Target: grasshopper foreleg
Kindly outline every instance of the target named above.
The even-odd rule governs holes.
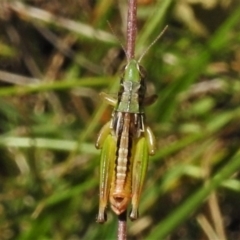
[[[110,95],[103,92],[101,92],[100,95],[105,101],[107,103],[110,105],[115,107],[117,103],[117,99],[111,96]]]
[[[111,126],[111,121],[110,121],[106,123],[101,129],[97,137],[97,139],[95,145],[96,148],[99,149],[103,148],[104,143],[108,135],[109,135],[111,131],[110,124]]]

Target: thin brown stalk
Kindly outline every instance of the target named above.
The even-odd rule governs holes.
[[[127,26],[127,47],[126,51],[127,55],[127,60],[133,59],[135,56],[135,47],[137,28],[137,0],[129,0],[128,3],[128,7]]]
[[[127,47],[126,49],[127,61],[134,58],[135,56],[135,46],[137,30],[137,0],[128,0],[128,6],[127,25]],[[118,216],[118,230],[117,239],[120,240],[126,240],[127,238],[127,211],[124,211],[123,213]]]
[[[120,240],[126,240],[127,238],[127,211],[125,211],[119,215],[118,218],[118,230],[117,239]]]

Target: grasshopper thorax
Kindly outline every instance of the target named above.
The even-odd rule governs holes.
[[[124,72],[120,83],[121,87],[118,96],[118,103],[116,109],[118,111],[136,113],[142,112],[144,97],[145,99],[145,94],[146,90],[145,81],[144,71],[143,69],[135,59],[131,59],[124,68]]]

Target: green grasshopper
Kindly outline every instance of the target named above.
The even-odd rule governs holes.
[[[96,148],[101,149],[100,177],[99,198],[99,210],[97,218],[97,222],[102,223],[106,221],[106,207],[109,199],[112,210],[118,215],[127,210],[128,205],[131,200],[132,207],[129,218],[132,220],[138,219],[138,208],[143,185],[147,169],[149,155],[154,155],[155,151],[156,143],[154,135],[150,127],[145,124],[144,106],[149,105],[155,101],[156,95],[145,97],[146,92],[145,73],[143,67],[139,65],[138,60],[130,59],[124,69],[120,84],[120,88],[117,99],[105,93],[100,93],[106,102],[114,107],[111,120],[102,127],[98,136],[96,143]]]

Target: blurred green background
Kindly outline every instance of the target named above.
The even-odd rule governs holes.
[[[16,239],[23,240],[37,239],[41,240],[116,239],[117,218],[108,207],[108,221],[103,225],[98,225],[95,220],[98,209],[98,178],[100,151],[95,149],[94,143],[99,130],[111,117],[111,108],[105,105],[99,97],[99,92],[103,91],[113,94],[117,93],[120,70],[125,62],[125,56],[117,37],[125,45],[127,1],[100,0],[96,1],[78,0],[50,0],[2,1],[0,3],[0,126],[1,133],[0,182],[0,240]],[[138,20],[137,57],[143,52],[162,30],[167,23],[169,27],[163,37],[151,48],[142,61],[148,75],[148,86],[149,94],[156,92],[160,98],[155,104],[146,109],[147,122],[152,128],[157,138],[157,154],[150,158],[148,174],[140,206],[140,219],[134,222],[128,221],[128,239],[140,240],[170,239],[240,239],[240,231],[239,200],[240,184],[238,171],[240,166],[240,84],[239,80],[240,68],[240,5],[238,1],[230,0],[138,0]],[[114,31],[113,35],[107,22]]]

